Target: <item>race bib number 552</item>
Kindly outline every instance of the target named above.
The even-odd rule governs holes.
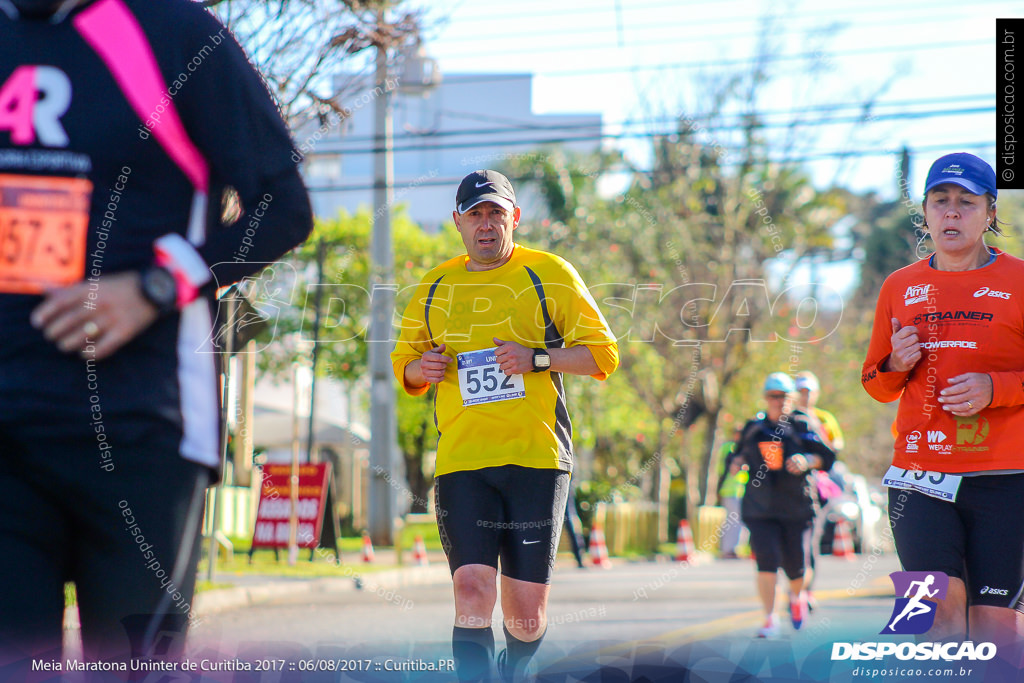
[[[64,286],[80,281],[84,277],[86,242],[92,184],[87,179],[26,176],[0,174],[0,293],[18,293],[39,294],[50,288]]]
[[[457,354],[457,367],[459,384],[464,406],[503,401],[525,397],[525,384],[522,374],[507,376],[500,368],[496,358],[496,347]]]

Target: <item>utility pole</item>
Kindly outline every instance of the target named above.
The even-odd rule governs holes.
[[[311,373],[310,413],[308,420],[308,431],[306,449],[306,463],[318,462],[313,453],[315,434],[316,394],[317,386],[318,346],[321,321],[321,307],[324,278],[323,272],[327,246],[322,237],[317,244],[317,276],[314,303],[315,318],[313,330],[312,366]]]
[[[369,532],[374,543],[389,546],[394,544],[393,531],[397,507],[396,493],[388,481],[396,478],[397,449],[396,398],[390,358],[395,289],[394,282],[394,259],[391,236],[391,214],[393,174],[393,138],[388,71],[389,42],[382,39],[376,42],[375,102],[374,211],[372,229],[370,287],[371,291],[370,334],[368,347],[371,378],[371,414]],[[377,11],[377,34],[382,37],[385,33],[385,10]]]
[[[408,52],[409,44],[418,47],[419,26],[415,13],[409,12],[388,23],[387,15],[388,2],[379,2],[373,10],[372,27],[368,20],[359,26],[353,26],[334,39],[340,43],[347,43],[349,55],[370,47],[375,48],[374,109],[375,122],[374,147],[374,209],[371,240],[370,289],[371,294],[368,345],[371,404],[370,482],[367,526],[373,542],[382,545],[393,545],[398,509],[398,494],[390,482],[403,479],[402,462],[398,455],[395,386],[390,358],[395,297],[394,258],[391,235],[391,207],[393,202],[394,162],[391,99],[397,84],[390,79],[389,58],[393,51],[402,50],[406,58],[401,80],[409,80],[415,92],[423,93],[438,84],[440,75],[435,62],[426,57],[423,50]]]

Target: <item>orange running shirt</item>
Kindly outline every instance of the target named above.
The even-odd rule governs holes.
[[[971,271],[953,272],[935,270],[926,259],[896,271],[882,285],[877,303],[872,335],[862,375],[863,388],[881,403],[900,399],[896,423],[896,440],[893,464],[901,468],[950,473],[1024,469],[1024,260],[991,248],[998,255],[993,263]],[[993,380],[993,398],[989,407],[968,418],[956,417],[943,410],[938,395],[952,377],[969,372],[987,372]],[[892,317],[905,326],[917,326],[923,357],[909,373],[883,372],[879,369],[891,355]]]

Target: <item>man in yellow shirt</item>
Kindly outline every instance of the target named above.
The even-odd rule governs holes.
[[[796,408],[808,417],[809,422],[825,443],[837,454],[843,449],[845,444],[843,434],[838,422],[834,415],[828,411],[817,407],[817,402],[820,395],[820,385],[815,374],[810,371],[802,371],[797,373],[795,379],[798,395],[796,402]]]
[[[571,433],[562,374],[589,375],[602,381],[618,367],[618,352],[615,338],[575,269],[559,256],[517,245],[512,239],[522,217],[511,183],[499,172],[484,169],[467,175],[458,188],[453,218],[467,251],[426,273],[404,313],[400,338],[392,356],[395,375],[407,393],[420,395],[436,384],[435,419],[439,433],[435,479],[435,497],[440,535],[453,576],[456,616],[452,642],[460,680],[488,679],[495,646],[490,617],[497,599],[496,578],[500,559],[506,649],[498,658],[498,671],[506,681],[521,676],[545,634],[549,585],[564,514],[573,456]]]

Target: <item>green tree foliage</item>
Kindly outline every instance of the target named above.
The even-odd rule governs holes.
[[[311,352],[316,309],[315,300],[317,289],[321,292],[318,375],[362,386],[367,375],[368,343],[383,343],[393,347],[403,310],[425,270],[464,251],[461,241],[454,230],[445,230],[437,235],[428,235],[399,211],[393,216],[392,225],[396,256],[394,284],[398,290],[392,340],[368,341],[369,308],[372,292],[368,291],[370,240],[372,217],[367,211],[362,211],[353,216],[343,212],[336,220],[318,221],[311,239],[293,254],[293,262],[299,274],[296,288],[299,304],[287,310],[277,329],[277,342],[260,355],[259,362],[263,372],[281,376],[295,362],[307,362]],[[432,467],[428,457],[436,448],[437,433],[433,420],[432,391],[421,397],[412,397],[398,391],[398,444],[403,456],[414,511],[423,513],[432,483]],[[325,244],[322,277],[317,274],[317,249],[321,241]]]
[[[654,141],[655,167],[650,173],[629,172],[626,190],[614,197],[601,197],[596,179],[622,160],[612,157],[572,158],[556,153],[529,156],[511,170],[515,176],[532,180],[547,203],[551,222],[528,226],[523,236],[557,253],[569,254],[586,278],[620,340],[621,380],[627,383],[657,427],[650,457],[675,461],[674,469],[690,471],[693,503],[703,501],[723,392],[750,363],[753,348],[793,339],[803,342],[829,333],[829,320],[798,309],[781,291],[771,291],[766,282],[765,261],[784,253],[794,262],[810,249],[830,247],[829,227],[845,212],[840,194],[816,191],[800,170],[765,162],[752,147],[741,163],[730,162],[701,140],[691,122],[680,124],[678,133]],[[655,496],[661,487],[662,467],[640,467],[650,473],[650,493]],[[704,439],[700,444],[681,437],[699,422]],[[624,467],[635,472],[627,457]]]

